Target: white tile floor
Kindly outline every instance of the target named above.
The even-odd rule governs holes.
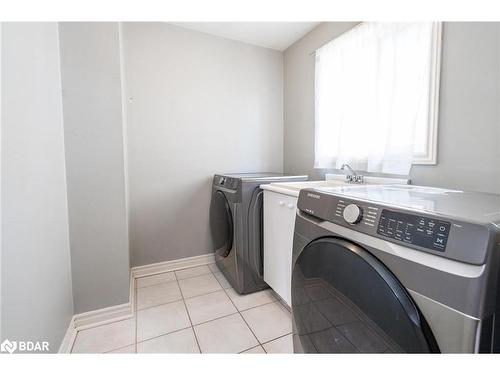
[[[292,353],[291,317],[289,312],[270,289],[247,295],[240,295],[234,291],[215,265],[211,264],[136,279],[136,313],[134,318],[108,324],[78,332],[73,348],[72,353],[263,353]]]

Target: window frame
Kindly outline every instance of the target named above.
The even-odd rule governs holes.
[[[412,165],[437,165],[439,116],[439,106],[441,65],[442,45],[443,22],[434,22],[436,28],[432,36],[430,71],[429,104],[428,114],[427,131],[425,142],[426,148],[426,152],[422,154],[414,154],[412,160]],[[365,22],[361,22],[353,27],[357,28]],[[325,169],[315,165],[313,169]],[[310,54],[314,56],[315,52]]]
[[[436,22],[436,31],[433,35],[431,57],[431,69],[429,101],[429,115],[426,140],[427,152],[421,155],[414,155],[413,158],[412,165],[437,165],[438,141],[439,113],[440,80],[442,45],[442,30],[443,26],[442,22]]]

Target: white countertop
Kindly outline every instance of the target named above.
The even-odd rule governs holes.
[[[358,185],[345,180],[345,175],[341,174],[326,174],[326,180],[312,181],[288,182],[282,182],[259,185],[263,190],[272,191],[278,193],[284,194],[289,196],[298,197],[301,189],[308,188],[336,187],[350,185]],[[363,184],[408,184],[410,181],[406,179],[396,178],[377,177],[365,176]]]
[[[271,191],[291,196],[298,197],[300,190],[305,188],[324,187],[342,186],[346,183],[335,181],[304,181],[302,182],[296,182],[278,183],[264,184],[259,186],[264,190]]]

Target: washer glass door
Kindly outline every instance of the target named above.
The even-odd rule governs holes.
[[[294,264],[292,275],[292,300],[294,352],[319,353],[374,353],[395,352],[426,353],[439,351],[430,329],[405,289],[391,272],[376,258],[363,248],[347,240],[333,237],[317,239],[308,244],[298,256]]]
[[[233,240],[233,221],[230,206],[223,192],[217,190],[213,192],[210,207],[210,227],[215,253],[222,257],[227,257],[231,251]]]

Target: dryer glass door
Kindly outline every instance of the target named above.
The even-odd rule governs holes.
[[[363,248],[344,239],[329,237],[316,240],[307,245],[299,255],[294,265],[292,276],[292,308],[295,352],[330,353],[372,353],[395,352],[424,353],[439,351],[428,326],[405,289],[390,271],[376,258]]]
[[[217,190],[213,192],[211,201],[210,212],[210,228],[215,251],[219,256],[224,257],[228,256],[232,247],[233,239],[233,221],[230,206],[223,192]]]

